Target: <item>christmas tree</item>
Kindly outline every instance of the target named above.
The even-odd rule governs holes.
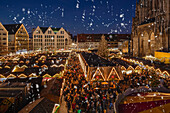
[[[102,34],[101,40],[99,44],[98,51],[97,53],[99,56],[107,58],[109,53],[108,49],[107,40],[105,40],[105,36],[103,35]]]

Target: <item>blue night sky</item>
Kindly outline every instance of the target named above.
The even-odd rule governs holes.
[[[26,27],[26,29],[30,32],[32,28],[39,26],[63,27],[69,31],[74,35],[82,33],[104,33],[108,34],[113,33],[117,34],[118,33],[131,33],[131,29],[132,19],[135,15],[135,5],[136,0],[5,0],[1,0],[0,5],[0,22],[3,24],[23,23]]]

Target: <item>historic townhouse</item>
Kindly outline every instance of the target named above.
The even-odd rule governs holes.
[[[0,22],[0,54],[4,54],[8,52],[8,32],[2,24]]]
[[[136,0],[136,6],[135,17],[133,18],[132,29],[132,44],[133,56],[138,56],[155,55],[155,51],[170,51],[170,0],[139,0],[139,2],[138,4]]]
[[[0,50],[2,54],[5,53],[13,52],[29,50],[29,36],[26,29],[25,28],[23,24],[12,24],[2,25],[0,22],[0,40],[1,48]]]
[[[34,50],[56,50],[65,49],[69,49],[69,48],[71,44],[71,37],[69,33],[63,28],[58,28],[44,27],[40,27],[38,26],[33,32],[33,46]]]

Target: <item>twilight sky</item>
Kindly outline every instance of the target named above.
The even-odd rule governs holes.
[[[136,0],[1,0],[0,5],[0,22],[3,24],[19,23],[23,23],[26,27],[26,29],[30,32],[33,27],[42,26],[63,27],[69,31],[74,35],[82,33],[103,33],[107,34],[114,33],[130,33],[131,31],[132,17],[136,16],[135,15],[135,5]]]

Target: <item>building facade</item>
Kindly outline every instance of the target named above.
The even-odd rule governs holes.
[[[2,45],[1,49],[1,53],[7,52],[5,53],[14,52],[15,52],[23,50],[29,50],[29,37],[28,33],[23,24],[12,24],[2,25],[0,22],[0,38],[1,42],[0,40],[1,43],[0,44]]]
[[[69,49],[70,46],[72,41],[71,42],[71,37],[69,33],[63,28],[59,28],[43,27],[39,27],[39,26],[34,30],[33,35],[33,49],[36,50],[54,50],[65,49]]]
[[[78,49],[98,49],[101,38],[103,34],[78,34],[77,37],[77,43]],[[123,46],[125,41],[129,41],[131,36],[130,34],[104,34],[106,41],[107,39],[108,49],[122,49],[122,45]]]
[[[102,34],[78,34],[77,37],[77,45],[78,49],[97,49],[99,47],[99,43],[101,39]]]
[[[0,54],[4,54],[8,52],[8,32],[2,24],[0,22]]]
[[[139,2],[138,4],[136,0],[136,7],[135,16],[132,21],[133,21],[132,24],[132,46],[133,56],[140,56],[153,55],[154,57],[155,51],[159,50],[168,51],[170,50],[170,1],[168,0],[139,0]]]
[[[29,38],[29,49],[30,51],[33,50],[33,38]]]

